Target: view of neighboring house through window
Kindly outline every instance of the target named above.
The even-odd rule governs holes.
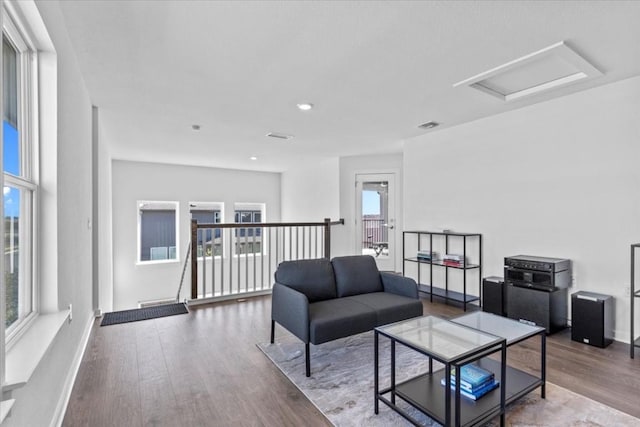
[[[216,256],[222,256],[223,250],[221,229],[204,229],[198,231],[197,244],[197,252],[198,256],[212,256],[213,253]],[[221,223],[223,203],[199,203],[191,202],[190,207],[191,220],[195,220],[200,224],[214,224]]]
[[[139,262],[174,260],[178,259],[177,243],[178,239],[177,234],[177,223],[178,216],[177,212],[178,202],[138,202],[139,212]]]
[[[258,227],[249,227],[236,230],[236,254],[258,254],[262,253],[262,228]],[[237,203],[235,211],[235,222],[242,224],[260,223],[263,222],[263,215],[264,205],[255,204],[243,206]]]
[[[379,242],[386,242],[388,239],[388,232],[386,227],[387,219],[385,218],[387,193],[388,187],[386,182],[364,182],[362,192],[362,206],[363,246],[363,254],[372,254],[366,250],[374,249],[379,256],[377,246]]]
[[[3,24],[2,57],[3,84],[2,99],[3,132],[4,222],[4,260],[5,304],[6,315],[5,322],[6,337],[10,340],[27,318],[35,312],[35,286],[33,278],[34,222],[34,201],[38,187],[33,175],[33,165],[36,161],[37,149],[32,131],[36,120],[36,110],[33,106],[35,77],[31,74],[37,68],[32,66],[31,57],[33,50],[29,48],[11,20],[6,15]]]

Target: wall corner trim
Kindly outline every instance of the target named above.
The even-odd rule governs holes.
[[[94,323],[96,318],[93,316],[89,316],[86,326],[75,354],[64,384],[62,388],[61,394],[51,421],[50,427],[58,427],[62,426],[68,403],[70,399],[72,390],[89,340]]]

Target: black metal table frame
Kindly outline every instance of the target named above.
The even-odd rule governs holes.
[[[496,336],[496,342],[490,343],[470,352],[465,353],[449,361],[444,360],[429,352],[415,346],[401,339],[387,334],[374,328],[374,393],[375,397],[374,410],[375,414],[379,414],[379,401],[381,401],[416,426],[422,425],[405,411],[396,405],[396,387],[402,383],[396,384],[395,377],[395,346],[397,342],[429,358],[429,374],[433,374],[433,359],[445,364],[445,384],[451,384],[451,367],[455,369],[456,378],[460,378],[460,368],[464,365],[499,351],[501,352],[501,368],[500,405],[496,408],[483,414],[483,418],[487,420],[500,414],[500,425],[505,426],[506,400],[506,339]],[[379,390],[379,334],[391,340],[391,383],[389,387]],[[451,426],[451,391],[449,387],[442,387],[445,394],[445,420],[435,419],[447,426]],[[455,412],[455,426],[461,426],[460,402],[461,398],[460,389],[460,381],[456,381],[454,396]],[[433,418],[426,408],[419,407],[403,398],[403,400],[420,411]],[[386,393],[391,393],[391,400],[384,397]],[[458,324],[480,332],[479,330]]]
[[[537,335],[540,335],[541,345],[541,362],[540,381],[528,389],[523,390],[505,403],[508,404],[530,392],[539,386],[541,389],[541,398],[546,399],[546,331],[543,327],[540,331],[534,334],[526,335],[517,339],[512,342],[507,344],[507,348],[511,346],[527,340]],[[491,332],[488,332],[481,329],[476,329],[482,332],[492,334]],[[456,318],[451,318],[450,321],[456,323]],[[509,319],[515,322],[517,320]],[[464,325],[470,327],[472,326],[466,325]],[[463,315],[458,317],[465,316]]]

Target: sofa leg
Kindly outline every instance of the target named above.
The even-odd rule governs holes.
[[[306,373],[306,377],[310,377],[310,347],[309,343],[305,343],[305,353]]]
[[[273,320],[271,320],[271,328],[270,343],[272,344],[274,343],[275,321]]]

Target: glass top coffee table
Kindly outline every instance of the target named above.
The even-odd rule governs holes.
[[[506,394],[503,380],[506,376],[506,339],[457,323],[434,316],[425,316],[375,328],[374,369],[375,414],[379,409],[377,404],[381,401],[414,424],[420,425],[408,412],[396,405],[396,398],[400,398],[428,416],[445,425],[473,425],[488,421],[498,415],[504,425]],[[501,385],[475,401],[461,398],[459,382],[456,382],[455,390],[441,384],[442,379],[446,385],[451,384],[452,370],[459,379],[461,366],[474,362],[479,365],[486,360],[492,360],[489,366],[482,366],[492,372]],[[400,383],[396,383],[395,347],[397,342],[429,358],[429,368],[427,372]],[[379,339],[381,335],[391,341],[391,352],[390,387],[379,390]],[[442,363],[445,367],[434,372],[432,361],[434,359]],[[488,355],[500,352],[500,361],[487,359]]]
[[[452,322],[462,325],[468,326],[481,331],[505,338],[507,342],[508,347],[538,335],[540,336],[540,376],[537,377],[522,373],[521,371],[508,367],[507,374],[507,378],[509,386],[507,396],[507,404],[530,392],[539,386],[541,389],[541,397],[545,399],[546,387],[546,332],[545,328],[522,323],[512,319],[481,311],[470,313],[451,319]]]
[[[541,397],[545,399],[546,341],[545,329],[488,313],[477,311],[448,320],[432,316],[421,317],[380,327],[375,329],[374,365],[375,411],[377,415],[380,400],[414,424],[420,425],[411,415],[396,405],[396,397],[400,398],[435,420],[445,425],[474,425],[499,415],[504,426],[505,406],[537,388],[541,387]],[[449,384],[451,370],[471,362],[495,374],[500,386],[475,401],[460,397],[458,389],[446,392],[440,381],[446,376],[444,384]],[[540,335],[541,350],[540,375],[536,376],[506,365],[506,348],[535,336]],[[429,357],[428,372],[396,384],[395,346],[397,342]],[[391,340],[391,356],[390,387],[379,390],[379,335]],[[433,371],[432,359],[442,362],[446,368]],[[488,356],[499,351],[500,359]]]

